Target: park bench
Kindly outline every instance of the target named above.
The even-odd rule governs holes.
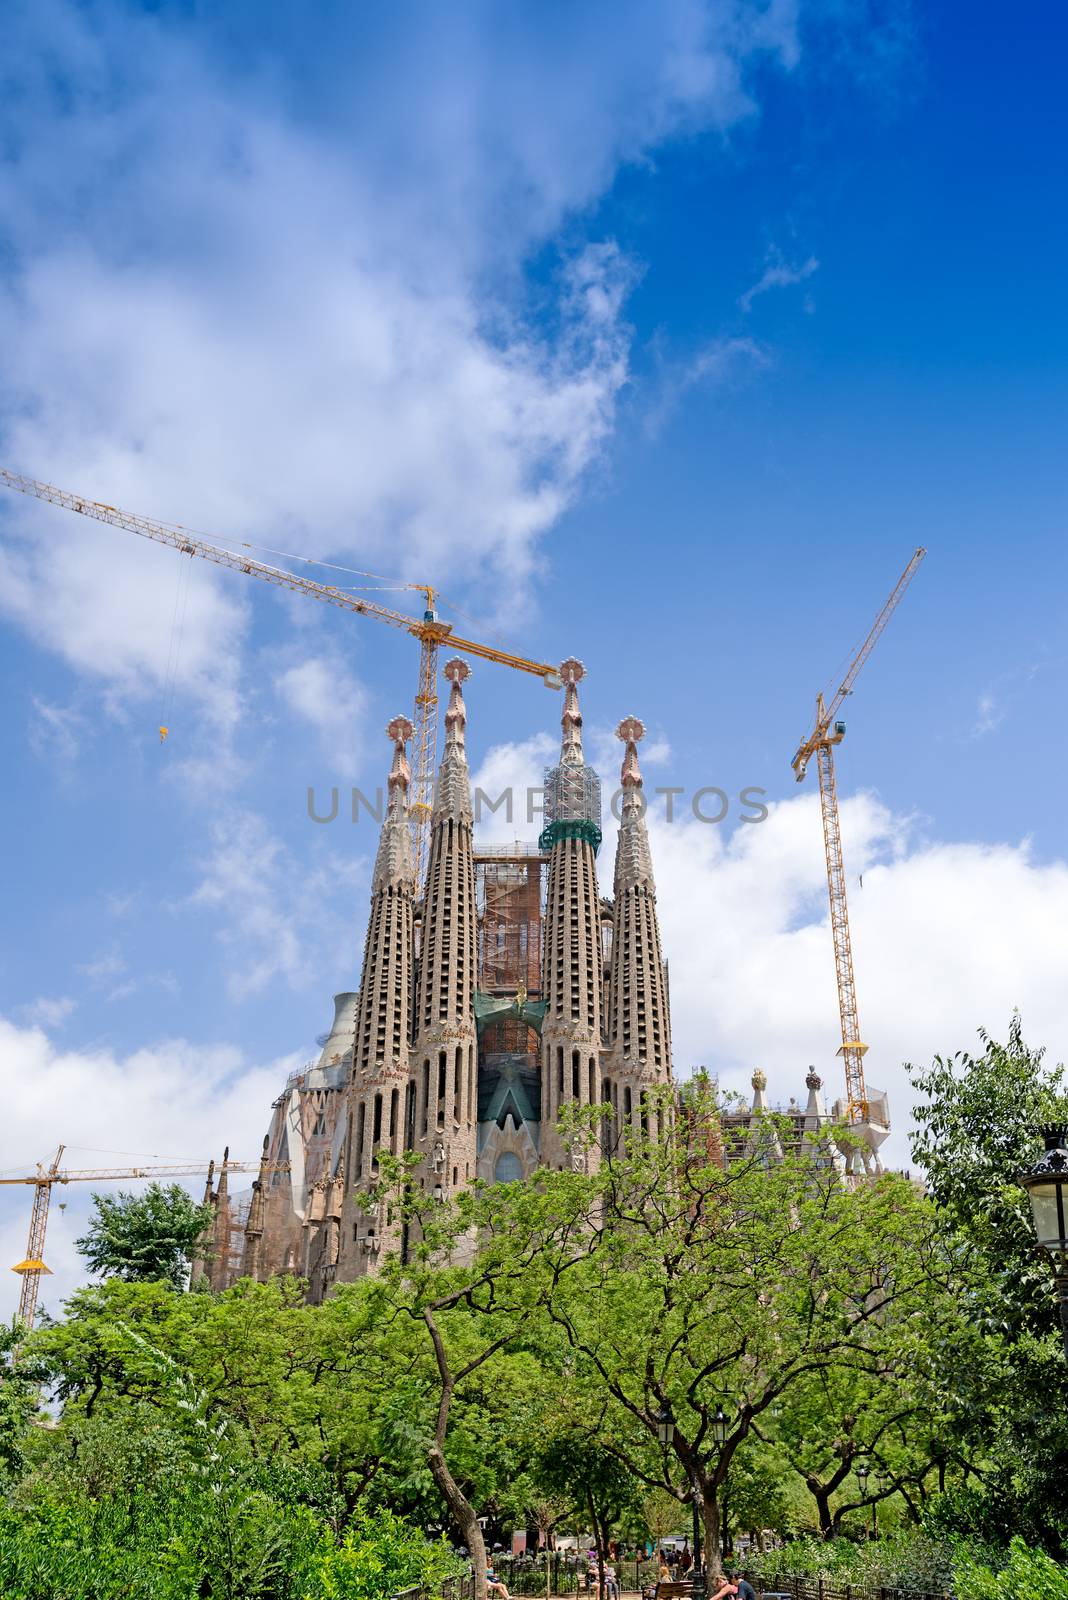
[[[694,1588],[692,1580],[688,1578],[674,1582],[665,1580],[643,1586],[642,1600],[691,1600]]]

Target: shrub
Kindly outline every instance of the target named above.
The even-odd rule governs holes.
[[[350,1526],[340,1545],[320,1547],[308,1567],[301,1592],[302,1600],[379,1600],[416,1584],[431,1596],[440,1593],[443,1580],[463,1570],[463,1565],[443,1540],[432,1542],[419,1530],[387,1510],[381,1510]]]
[[[835,1583],[863,1585],[877,1591],[881,1587],[898,1589],[906,1593],[939,1593],[952,1587],[954,1550],[948,1541],[912,1532],[860,1543],[844,1539],[825,1541],[813,1538],[798,1539],[778,1549],[751,1558],[749,1564],[765,1585],[773,1585],[778,1579],[790,1575],[823,1577]]]
[[[1014,1600],[1068,1600],[1068,1568],[1058,1564],[1042,1551],[1029,1548],[1020,1538],[1011,1541],[1006,1563],[999,1572],[964,1555],[959,1562],[956,1581],[957,1600],[1003,1600],[1008,1595]]]

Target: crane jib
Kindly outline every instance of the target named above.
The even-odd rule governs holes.
[[[448,623],[415,618],[389,608],[209,542],[194,538],[179,524],[164,524],[0,468],[0,483],[16,491],[147,538],[214,563],[406,631],[421,641],[419,688],[415,698],[413,749],[413,792],[417,798],[432,794],[434,777],[432,765],[437,739],[438,696],[424,682],[428,673],[436,673],[436,648],[445,641],[484,660],[540,677],[547,688],[562,689],[560,674],[552,665],[527,659],[498,648],[455,637]],[[410,813],[411,837],[420,885],[429,854],[430,810],[415,804]],[[413,583],[404,586],[422,592],[430,612],[437,592],[436,585]]]

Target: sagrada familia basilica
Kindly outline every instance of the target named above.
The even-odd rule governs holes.
[[[601,1149],[614,1148],[628,1124],[657,1135],[658,1090],[673,1083],[668,972],[662,951],[638,750],[645,728],[635,716],[620,722],[622,798],[611,899],[600,893],[596,859],[602,841],[600,780],[584,758],[578,691],[584,668],[573,658],[560,666],[565,691],[560,762],[545,774],[545,826],[537,845],[476,846],[466,748],[465,661],[453,658],[444,669],[450,688],[444,749],[435,792],[425,893],[419,898],[408,827],[411,722],[397,716],[387,730],[393,748],[385,816],[377,850],[359,989],[336,996],[334,1021],[318,1060],[292,1076],[274,1106],[259,1177],[247,1197],[231,1196],[226,1163],[209,1177],[205,1199],[213,1206],[212,1236],[194,1270],[218,1289],[245,1275],[262,1280],[279,1271],[307,1278],[312,1300],[377,1268],[387,1252],[405,1251],[408,1240],[389,1200],[373,1201],[382,1151],[416,1157],[416,1180],[438,1200],[474,1181],[505,1182],[525,1177],[541,1164],[559,1168],[600,1158],[598,1149],[575,1156],[558,1129],[566,1106],[601,1105]],[[809,1072],[806,1105],[785,1108],[799,1135],[830,1125],[816,1074]],[[751,1119],[766,1108],[764,1074],[756,1072]]]

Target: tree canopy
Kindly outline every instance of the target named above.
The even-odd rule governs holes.
[[[498,1538],[519,1527],[589,1533],[603,1553],[615,1538],[657,1539],[688,1526],[696,1504],[711,1575],[737,1537],[814,1535],[826,1550],[857,1549],[876,1518],[888,1552],[927,1551],[925,1572],[954,1560],[946,1538],[978,1540],[973,1573],[992,1572],[1014,1533],[1057,1558],[1068,1544],[1064,1496],[1068,1391],[1047,1265],[1035,1254],[1017,1174],[1038,1147],[1035,1128],[1060,1106],[1061,1074],[1024,1046],[1017,1023],[1007,1041],[918,1070],[917,1150],[927,1185],[895,1173],[844,1183],[827,1138],[797,1141],[791,1122],[772,1116],[735,1139],[711,1084],[698,1084],[655,1142],[636,1135],[609,1159],[503,1186],[475,1185],[443,1205],[413,1181],[409,1162],[382,1157],[381,1182],[407,1214],[409,1256],[311,1306],[291,1276],[195,1294],[181,1292],[205,1215],[179,1190],[99,1199],[86,1253],[104,1280],[73,1295],[63,1319],[32,1334],[15,1366],[9,1339],[0,1391],[0,1479],[6,1486],[0,1537],[35,1538],[37,1555],[0,1572],[13,1595],[59,1594],[59,1551],[77,1551],[130,1594],[193,1600],[222,1553],[252,1595],[375,1594],[375,1584],[450,1570],[438,1535],[468,1547],[480,1595],[485,1595],[485,1522]],[[596,1109],[577,1114],[565,1131],[577,1154],[598,1138]],[[41,1383],[58,1413],[54,1427],[31,1426]],[[391,1567],[382,1540],[408,1553]]]
[[[85,1234],[76,1241],[76,1247],[86,1259],[93,1272],[131,1282],[161,1280],[183,1288],[188,1281],[191,1262],[197,1243],[212,1219],[209,1207],[196,1204],[184,1188],[176,1184],[165,1187],[152,1182],[140,1196],[121,1191],[113,1195],[96,1193],[92,1197],[94,1211]]]

